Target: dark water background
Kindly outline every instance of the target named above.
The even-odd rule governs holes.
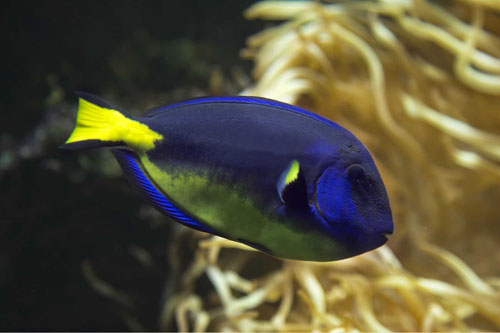
[[[221,76],[231,82],[234,72],[250,73],[251,64],[240,59],[238,54],[247,36],[258,31],[261,23],[246,21],[241,14],[253,1],[248,0],[198,1],[6,1],[1,4],[0,29],[2,43],[0,80],[0,330],[127,330],[133,327],[157,331],[162,294],[168,290],[172,265],[167,245],[174,232],[170,222],[151,211],[123,179],[109,152],[63,152],[57,149],[72,128],[76,112],[75,90],[83,90],[103,96],[135,112],[159,103],[173,102],[197,94],[211,94],[209,81]],[[85,268],[126,294],[130,304],[121,306],[96,292],[84,277]],[[238,91],[236,85],[230,85],[216,92]],[[127,325],[124,317],[136,323]],[[172,256],[182,260],[181,253]]]

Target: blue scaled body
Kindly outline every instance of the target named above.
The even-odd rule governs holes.
[[[297,107],[271,100],[253,97],[218,97],[197,99],[154,109],[141,118],[128,118],[102,100],[84,93],[80,97],[80,108],[76,129],[63,147],[73,149],[103,146],[115,146],[114,153],[127,177],[149,202],[162,212],[186,226],[241,242],[279,258],[316,261],[328,261],[346,258],[374,249],[387,241],[387,236],[393,232],[392,215],[385,187],[374,162],[366,147],[351,133],[333,122]]]

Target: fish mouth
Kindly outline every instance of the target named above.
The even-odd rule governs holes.
[[[380,241],[381,239],[381,245],[385,244],[389,239],[390,236],[393,235],[393,231],[389,231],[387,232],[383,232],[379,233]]]
[[[381,236],[382,235],[388,238],[389,236],[393,235],[394,231],[392,229],[391,231],[381,232]]]
[[[389,233],[380,233],[373,237],[371,241],[372,250],[377,248],[387,243],[388,240],[390,235]]]
[[[390,236],[393,235],[393,231],[389,232],[383,232],[379,233],[379,235],[383,240],[385,244],[389,239]]]
[[[392,217],[392,215],[389,219],[385,220],[381,223],[379,225],[378,230],[377,230],[379,235],[382,236],[387,239],[392,235],[394,234],[395,229]]]
[[[374,234],[373,233],[372,240],[373,244],[376,245],[375,248],[384,245],[389,239],[389,235],[390,237],[393,233],[393,231],[385,231]]]

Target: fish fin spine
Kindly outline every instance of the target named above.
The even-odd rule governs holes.
[[[103,101],[88,94],[79,94],[79,105],[75,129],[62,147],[70,149],[86,148],[102,146],[114,146],[125,145],[135,150],[143,151],[147,151],[155,147],[155,143],[163,138],[162,135],[150,129],[147,125],[126,116],[119,111],[114,109],[107,105]]]

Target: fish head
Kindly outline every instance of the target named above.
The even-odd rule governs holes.
[[[376,248],[386,243],[388,236],[394,232],[393,218],[389,201],[385,186],[369,151],[360,143],[356,145],[350,144],[341,150],[335,163],[325,167],[320,174],[315,183],[315,208],[323,222],[336,240],[343,244],[349,254],[353,256]]]

